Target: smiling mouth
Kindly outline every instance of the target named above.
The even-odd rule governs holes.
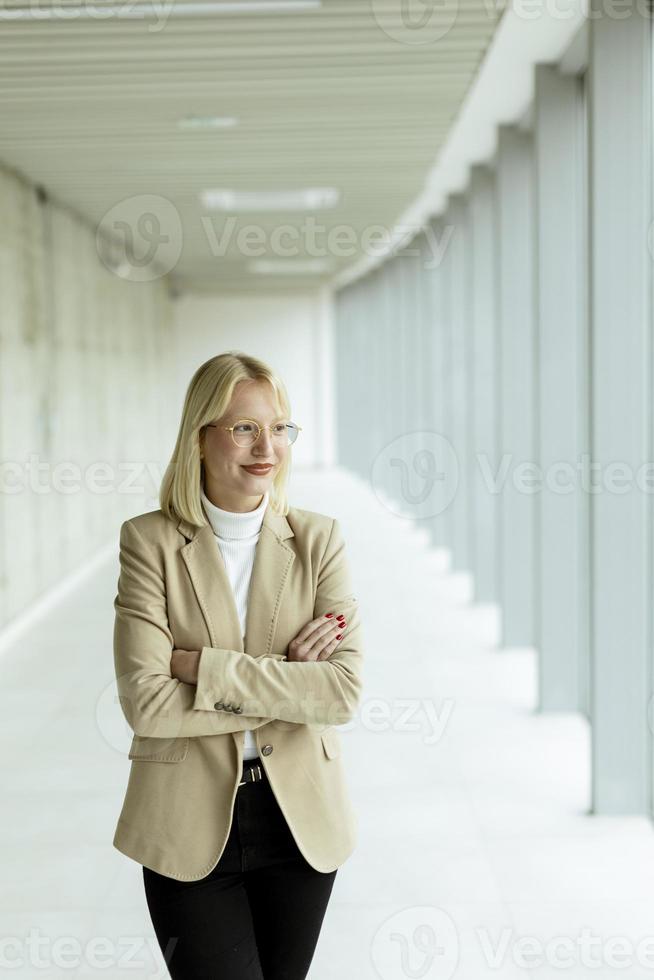
[[[257,470],[262,472],[267,471],[271,469],[273,464],[266,464],[262,465],[258,464],[253,464],[249,465],[245,465],[242,467],[251,470]]]

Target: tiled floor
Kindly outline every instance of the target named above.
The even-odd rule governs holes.
[[[427,548],[422,533],[384,507],[365,485],[337,470],[294,475],[292,503],[338,516],[344,532],[365,629],[366,689],[357,719],[343,728],[342,740],[351,792],[359,818],[359,845],[350,859],[340,868],[310,974],[311,980],[404,980],[408,977],[512,980],[519,978],[650,978],[654,963],[654,832],[645,818],[589,817],[589,731],[578,715],[536,715],[536,664],[533,652],[496,650],[493,612],[470,605],[468,578],[443,571],[442,555]],[[115,850],[111,843],[128,772],[125,749],[130,740],[114,697],[111,642],[117,561],[113,561],[13,647],[3,652],[2,727],[6,747],[2,823],[3,904],[0,972],[15,977],[166,977],[143,896],[140,866]]]

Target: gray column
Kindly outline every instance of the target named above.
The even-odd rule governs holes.
[[[589,449],[588,385],[587,264],[585,233],[587,214],[584,156],[585,142],[582,81],[578,76],[563,75],[553,65],[536,66],[534,129],[535,141],[538,298],[537,302],[538,328],[539,454],[544,476],[539,502],[540,605],[537,644],[539,651],[539,698],[541,710],[587,710],[589,549],[588,534],[588,495],[582,491],[579,466]]]
[[[497,248],[499,257],[500,391],[500,419],[499,450],[503,466],[497,474],[500,508],[500,592],[502,612],[502,644],[506,646],[533,646],[536,634],[536,497],[533,489],[536,442],[536,403],[534,288],[533,165],[532,141],[530,135],[513,127],[504,126],[499,128],[497,171]]]
[[[382,387],[380,413],[383,435],[379,450],[388,443],[394,430],[395,422],[396,379],[393,370],[395,335],[393,316],[393,295],[391,263],[385,260],[380,269],[380,300],[382,345],[380,370]],[[380,474],[379,486],[385,493],[390,494],[388,474],[384,471]]]
[[[337,293],[337,321],[335,358],[340,370],[336,373],[337,397],[337,459],[340,464],[361,475],[361,441],[356,422],[361,419],[364,412],[361,378],[363,366],[361,362],[361,333],[362,281],[358,280]]]
[[[495,244],[495,178],[490,168],[478,165],[471,169],[469,216],[470,223],[471,297],[472,392],[471,397],[472,414],[471,439],[473,457],[472,490],[474,513],[472,524],[474,531],[470,544],[471,566],[474,575],[475,601],[497,602],[499,597],[499,508],[497,495],[491,492],[488,471],[496,472],[498,468],[498,430],[499,409],[497,287],[498,265]]]
[[[449,271],[450,283],[449,317],[451,365],[449,385],[451,394],[451,439],[458,463],[458,487],[450,508],[451,524],[452,566],[453,570],[471,570],[469,543],[472,536],[470,498],[471,470],[470,423],[471,413],[470,390],[468,372],[469,362],[470,297],[469,278],[469,245],[467,221],[467,203],[463,195],[453,195],[449,200],[448,215],[454,229],[449,243],[450,255]]]
[[[401,353],[401,293],[398,263],[394,256],[384,262],[385,278],[384,276],[386,319],[386,375],[388,380],[386,396],[386,404],[385,445],[395,439],[401,430],[402,400],[401,373],[398,369],[398,358]],[[392,480],[392,475],[388,467],[382,467],[383,488],[389,497],[395,496],[395,487]]]
[[[399,415],[399,433],[405,436],[412,427],[412,411],[413,395],[412,388],[413,358],[412,339],[415,320],[415,306],[413,260],[410,253],[411,246],[405,246],[397,252],[395,259],[399,280],[398,290],[400,306],[398,344],[396,352],[398,380],[401,392],[401,409]]]
[[[337,292],[334,297],[334,361],[342,368],[335,373],[336,396],[336,459],[341,466],[346,467],[351,465],[350,447],[348,443],[350,435],[346,426],[346,420],[351,411],[351,378],[354,372],[348,340],[354,297],[354,290],[350,284]]]
[[[449,337],[447,330],[448,287],[447,278],[447,259],[449,248],[451,226],[445,216],[437,216],[429,220],[431,241],[436,243],[435,264],[431,263],[424,271],[424,291],[427,295],[426,307],[429,327],[426,343],[426,370],[428,374],[426,390],[426,418],[427,428],[439,436],[446,436],[447,422],[447,400],[449,396],[448,380],[450,372]],[[425,523],[434,546],[449,546],[447,527],[449,515],[447,510],[436,514]]]
[[[593,0],[590,24],[589,109],[589,143],[592,228],[591,249],[591,431],[593,458],[601,469],[592,480],[600,489],[590,495],[592,544],[591,587],[593,810],[598,813],[646,813],[651,809],[652,732],[648,724],[648,707],[652,692],[652,527],[651,478],[639,487],[638,470],[652,455],[652,310],[652,182],[651,25],[632,4],[622,5],[620,18],[608,18],[597,0]]]
[[[410,434],[416,430],[416,409],[415,382],[417,367],[415,354],[417,317],[416,268],[418,260],[414,254],[415,244],[409,243],[396,251],[391,261],[393,334],[394,340],[392,369],[395,381],[395,410],[386,445],[393,443],[383,460],[383,468],[387,472],[390,495],[397,507],[397,512],[415,517],[413,500],[415,492],[413,441]]]
[[[426,285],[426,272],[431,260],[431,247],[423,230],[414,237],[407,251],[407,272],[413,313],[410,325],[411,370],[407,377],[411,393],[410,402],[411,412],[411,478],[413,490],[411,512],[419,527],[430,536],[430,520],[440,487],[438,470],[441,463],[435,449],[429,421],[429,397],[433,381],[428,370],[431,347],[430,298]]]
[[[385,268],[382,264],[371,271],[371,288],[367,311],[367,316],[369,327],[369,365],[368,372],[370,389],[369,422],[368,438],[370,449],[369,468],[385,443],[387,438],[384,420],[384,407],[386,400],[384,374],[385,342],[385,320],[383,286]]]
[[[430,542],[433,532],[433,516],[438,505],[439,493],[442,485],[440,471],[443,465],[438,442],[434,435],[433,412],[434,391],[439,382],[434,376],[434,348],[436,331],[434,321],[433,270],[438,256],[434,254],[437,247],[431,225],[416,238],[420,253],[416,281],[418,323],[416,388],[417,394],[417,427],[422,432],[421,449],[423,458],[419,467],[425,476],[425,500],[420,512],[421,527],[427,534]]]
[[[372,397],[372,352],[375,338],[373,322],[371,316],[375,287],[373,273],[371,269],[360,281],[359,307],[354,338],[356,349],[355,359],[358,367],[357,392],[358,411],[354,424],[358,443],[356,470],[361,479],[368,483],[370,478],[370,468],[372,461],[372,446],[370,436],[373,424]]]

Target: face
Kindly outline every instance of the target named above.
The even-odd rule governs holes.
[[[289,450],[288,446],[273,440],[270,429],[262,428],[258,439],[252,446],[242,447],[235,444],[231,432],[219,427],[206,427],[200,441],[204,467],[204,491],[211,502],[222,509],[238,512],[254,510],[261,503],[263,495],[272,485],[273,479]],[[276,404],[273,391],[268,382],[248,381],[237,382],[229,408],[220,419],[211,420],[222,426],[230,426],[243,419],[255,420],[261,427],[270,425],[285,417]],[[267,472],[258,474],[243,468],[255,464],[273,464]]]

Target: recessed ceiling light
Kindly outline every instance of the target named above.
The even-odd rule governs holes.
[[[104,20],[111,16],[120,19],[143,19],[166,17],[207,16],[215,14],[226,14],[298,12],[320,8],[322,0],[245,0],[230,2],[219,0],[191,0],[187,2],[168,0],[161,5],[139,2],[128,4],[113,4],[96,0],[95,4],[89,5],[83,2],[65,3],[43,8],[36,6],[8,7],[3,4],[0,10],[0,20],[54,20],[59,19],[68,21],[80,18]]]
[[[268,210],[277,211],[300,210],[310,210],[333,207],[339,199],[341,193],[335,188],[325,187],[323,188],[306,188],[294,190],[264,191],[243,191],[228,189],[211,189],[203,191],[199,197],[206,208],[228,211],[259,211]]]
[[[224,116],[188,116],[178,119],[178,128],[186,130],[211,130],[229,128],[237,124],[238,120],[234,117]]]
[[[258,259],[248,263],[249,271],[260,274],[302,275],[309,274],[319,274],[330,270],[332,265],[331,261],[324,259],[301,260],[291,259]]]

